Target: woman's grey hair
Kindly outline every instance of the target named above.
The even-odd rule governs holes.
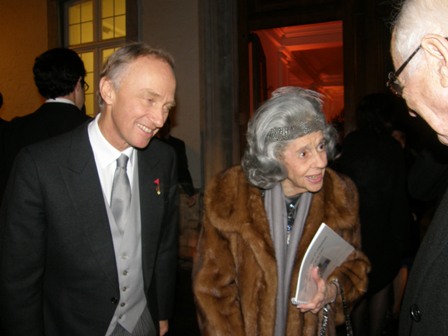
[[[262,189],[270,189],[276,183],[285,179],[287,175],[286,169],[282,163],[281,158],[286,145],[292,141],[313,132],[322,131],[325,140],[328,159],[332,159],[336,142],[336,130],[326,122],[325,116],[322,111],[322,98],[320,94],[314,91],[292,86],[282,87],[273,92],[273,96],[259,107],[255,114],[249,122],[247,132],[247,146],[241,162],[242,167],[250,183]]]
[[[399,12],[392,23],[393,29],[393,35],[391,49],[393,55],[398,55],[402,61],[409,57],[414,50],[420,45],[423,38],[426,34],[439,34],[443,36],[448,36],[448,1],[444,0],[407,0],[402,2],[398,8]],[[404,70],[411,74],[417,67],[420,57],[422,57],[422,53],[418,52]]]
[[[170,65],[174,72],[174,61],[171,55],[167,52],[161,49],[154,48],[144,43],[138,42],[133,43],[130,43],[119,49],[109,57],[104,66],[100,75],[100,79],[106,77],[111,80],[115,89],[118,90],[120,86],[121,76],[129,64],[141,57],[153,57],[163,61]],[[104,104],[104,100],[99,93],[99,105],[102,110]]]

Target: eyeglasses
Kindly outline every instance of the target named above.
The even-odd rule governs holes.
[[[85,80],[83,79],[81,79],[81,82],[80,82],[85,92],[87,92],[89,90],[89,86]]]
[[[420,49],[422,45],[419,45],[398,69],[394,72],[390,72],[388,75],[388,80],[385,86],[391,90],[393,94],[398,95],[396,96],[401,97],[403,92],[403,87],[400,83],[398,79],[398,77],[403,71],[407,65],[412,59],[415,55]]]
[[[403,71],[407,65],[412,59],[415,55],[420,49],[422,45],[419,45],[405,61],[395,72],[390,72],[388,75],[388,80],[385,86],[391,90],[393,94],[397,95],[398,97],[402,97],[403,90],[403,86],[399,83],[398,77]],[[448,37],[445,37],[446,40],[448,40]]]

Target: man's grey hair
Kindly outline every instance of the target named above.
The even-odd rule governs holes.
[[[154,48],[144,43],[138,42],[133,42],[122,47],[115,52],[109,57],[104,66],[100,75],[100,79],[106,77],[110,79],[115,89],[118,90],[120,86],[121,76],[128,66],[130,64],[137,59],[141,57],[153,57],[167,63],[174,70],[174,61],[171,55],[167,52],[165,50]],[[99,93],[99,105],[102,110],[104,104],[104,100]]]
[[[273,92],[272,98],[263,103],[249,122],[247,132],[247,146],[241,162],[242,167],[250,183],[262,189],[270,189],[276,183],[285,179],[288,174],[281,160],[286,145],[296,139],[317,131],[322,131],[326,142],[327,154],[329,159],[333,157],[336,140],[336,130],[326,122],[324,113],[322,111],[322,96],[315,91],[290,86],[280,88]]]
[[[399,12],[392,23],[393,29],[393,37],[391,49],[394,55],[398,55],[403,63],[419,45],[426,34],[438,34],[445,37],[448,36],[448,1],[444,0],[404,0],[398,8]],[[418,52],[407,66],[405,70],[411,73],[417,66],[422,55],[421,52]]]

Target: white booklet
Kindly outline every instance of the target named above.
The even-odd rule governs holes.
[[[311,242],[304,256],[299,272],[295,297],[290,300],[295,305],[306,303],[312,299],[316,293],[317,289],[316,283],[311,276],[311,271],[313,267],[318,266],[321,277],[325,280],[333,271],[337,267],[352,253],[354,247],[347,242],[326,224],[322,223]]]

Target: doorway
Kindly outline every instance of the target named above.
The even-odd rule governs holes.
[[[324,98],[324,112],[329,122],[342,119],[344,104],[344,75],[343,42],[343,26],[342,21],[333,21],[320,23],[256,30],[252,31],[249,45],[251,101],[251,111],[255,110],[260,103],[271,96],[272,91],[281,86],[298,86],[320,92]]]

